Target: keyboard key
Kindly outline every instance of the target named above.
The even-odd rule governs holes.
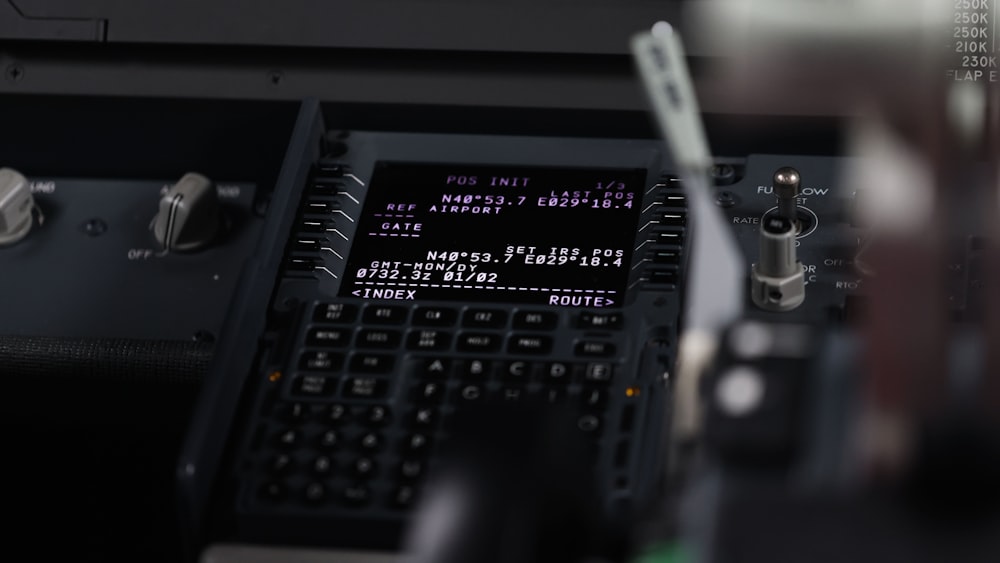
[[[309,405],[300,402],[288,403],[283,402],[275,405],[273,415],[279,420],[286,422],[300,422],[306,420],[311,413]]]
[[[607,404],[608,392],[606,389],[589,387],[584,387],[581,391],[580,398],[582,405],[589,409],[601,409]]]
[[[612,364],[603,362],[594,362],[586,364],[584,371],[584,381],[590,383],[607,383],[611,381],[613,374],[613,369]]]
[[[569,364],[561,362],[550,362],[545,367],[543,376],[546,383],[568,383],[571,377],[571,367]]]
[[[432,407],[423,407],[417,409],[413,412],[412,419],[411,418],[413,425],[420,427],[428,427],[433,426],[437,419],[437,409]]]
[[[464,313],[462,322],[463,326],[471,328],[501,328],[506,325],[507,315],[505,311],[497,309],[480,309],[469,309]]]
[[[363,423],[373,426],[381,426],[387,423],[390,418],[390,412],[388,407],[381,405],[375,405],[364,408],[358,417]]]
[[[388,380],[370,377],[352,377],[346,379],[343,392],[345,397],[367,399],[382,398],[387,395],[388,385]]]
[[[309,482],[303,490],[303,497],[305,501],[311,504],[321,504],[327,497],[326,487],[321,483],[317,482]]]
[[[512,382],[527,382],[531,377],[533,369],[533,364],[525,361],[512,361],[510,362],[505,362],[502,372],[502,376],[504,380]]]
[[[320,435],[318,442],[319,448],[326,450],[332,450],[338,445],[340,440],[337,431],[330,429],[332,430],[327,430]]]
[[[399,472],[400,476],[405,479],[416,479],[422,476],[424,471],[424,466],[422,462],[417,460],[405,460],[400,463]]]
[[[359,373],[388,373],[392,370],[395,360],[395,356],[384,354],[360,353],[352,356],[349,367],[352,372]]]
[[[449,326],[454,324],[458,316],[457,310],[445,307],[428,306],[426,307],[419,307],[415,309],[412,323],[417,326]]]
[[[600,427],[600,418],[594,415],[587,414],[580,417],[577,422],[577,427],[584,432],[591,433],[597,432]]]
[[[566,389],[562,388],[556,388],[546,388],[541,390],[541,399],[544,403],[551,404],[561,404],[565,402],[567,397]]]
[[[304,351],[300,357],[299,368],[303,370],[314,371],[331,371],[339,368],[343,362],[343,355],[322,350]]]
[[[312,471],[317,475],[326,475],[332,472],[334,463],[330,457],[325,455],[320,455],[313,460],[311,467]]]
[[[267,464],[267,471],[274,475],[283,474],[292,470],[294,466],[293,458],[288,453],[281,453],[274,456]]]
[[[291,393],[298,396],[321,397],[330,395],[334,392],[336,385],[336,378],[313,375],[299,376],[293,381]]]
[[[401,332],[395,330],[381,329],[362,329],[357,334],[355,341],[355,345],[360,348],[394,349],[398,347],[402,341],[402,336]]]
[[[557,326],[558,320],[558,314],[554,312],[524,311],[519,311],[514,314],[512,324],[514,329],[543,330],[548,330],[553,329]]]
[[[355,474],[360,477],[370,477],[376,472],[377,468],[375,461],[368,457],[360,457],[353,462],[353,469]]]
[[[292,257],[286,262],[286,267],[289,271],[300,272],[314,272],[317,268],[321,267],[325,264],[321,258]]]
[[[410,435],[404,439],[402,449],[405,454],[422,454],[430,450],[431,438],[426,434],[418,432]]]
[[[366,504],[370,501],[371,495],[370,489],[364,485],[353,485],[343,488],[342,495],[344,501],[353,506],[361,506]]]
[[[500,350],[501,340],[501,335],[492,333],[464,333],[459,336],[457,344],[458,350],[468,352],[494,352]]]
[[[583,312],[579,315],[577,324],[580,328],[589,329],[617,329],[622,327],[624,322],[622,313],[613,313],[609,312],[605,313]]]
[[[313,319],[317,322],[350,323],[356,319],[358,309],[355,305],[336,303],[320,303],[316,305]]]
[[[281,448],[288,449],[294,448],[299,443],[300,435],[295,429],[287,429],[279,432],[275,437],[274,441],[275,445]]]
[[[499,391],[498,399],[503,402],[513,403],[523,400],[526,396],[526,391],[524,386],[516,385],[509,385],[501,388]]]
[[[493,364],[487,361],[475,359],[476,360],[470,360],[464,364],[461,372],[462,378],[476,381],[481,381],[487,379],[490,375],[493,368]]]
[[[350,340],[350,330],[345,328],[314,327],[310,329],[307,335],[306,340],[307,345],[313,346],[334,347],[342,347],[347,345]]]
[[[553,340],[550,336],[534,335],[518,335],[514,334],[509,338],[507,349],[509,353],[522,354],[543,354],[548,353],[551,349],[553,344]]]
[[[608,357],[613,356],[616,352],[616,347],[613,342],[589,340],[585,340],[576,343],[574,349],[574,353],[579,356],[586,357]]]
[[[414,398],[417,402],[426,403],[439,403],[443,400],[446,388],[445,384],[441,382],[424,382],[417,385],[414,394]]]
[[[419,376],[431,377],[436,379],[445,378],[450,372],[452,363],[450,359],[446,358],[426,358],[421,361],[417,370]]]
[[[326,422],[333,424],[337,424],[345,422],[350,417],[347,408],[341,404],[335,403],[326,408],[323,418]]]
[[[382,446],[382,438],[376,433],[371,432],[363,435],[361,437],[358,441],[359,446],[362,450],[371,451],[376,451]]]
[[[425,329],[411,331],[408,336],[406,346],[408,350],[427,351],[436,351],[445,350],[449,348],[451,341],[451,333],[445,331]]]
[[[270,502],[278,502],[284,500],[286,496],[286,488],[281,483],[274,481],[268,481],[263,483],[258,490],[258,496],[263,500]]]
[[[414,487],[409,485],[404,485],[397,488],[393,493],[391,497],[391,502],[392,506],[402,509],[410,508],[414,504],[416,497],[416,491]]]
[[[307,218],[299,223],[299,230],[306,233],[325,234],[329,228],[335,228],[334,222],[329,220],[324,220],[312,218]],[[336,313],[330,318],[323,318],[319,310],[320,307],[325,307],[328,305],[322,304],[317,309],[315,316],[315,320],[320,321],[327,321],[336,322]],[[342,322],[350,322],[348,319]]]
[[[383,305],[368,305],[363,312],[363,321],[367,323],[376,324],[403,324],[406,320],[408,313],[408,308],[403,306]]]
[[[311,193],[318,196],[336,196],[337,194],[346,190],[346,185],[341,181],[336,181],[329,178],[318,178],[313,184],[310,189]]]
[[[485,386],[480,384],[468,384],[460,387],[458,391],[458,399],[462,402],[474,402],[482,399],[485,394]]]

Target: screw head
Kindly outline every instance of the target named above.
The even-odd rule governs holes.
[[[12,63],[6,67],[5,72],[5,76],[8,81],[13,82],[17,82],[23,79],[25,72],[23,66],[17,63]]]
[[[736,206],[739,202],[738,196],[734,193],[727,190],[718,192],[716,200],[716,204],[723,208],[730,208]]]
[[[108,226],[106,222],[99,218],[92,218],[83,223],[80,228],[85,234],[91,237],[97,237],[107,232]]]

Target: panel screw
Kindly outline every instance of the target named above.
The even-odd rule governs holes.
[[[25,72],[22,65],[14,63],[7,66],[5,71],[5,75],[8,81],[13,82],[17,82],[23,79]]]
[[[267,79],[269,83],[273,86],[278,86],[283,80],[283,73],[277,70],[272,70],[267,73]]]
[[[736,206],[739,202],[739,198],[731,191],[726,190],[718,193],[716,200],[716,204],[724,208],[730,208]]]
[[[81,230],[89,236],[96,237],[104,234],[108,229],[108,224],[99,218],[94,218],[86,221],[81,225]]]

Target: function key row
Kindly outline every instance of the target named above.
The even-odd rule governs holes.
[[[410,322],[415,326],[450,327],[460,321],[462,327],[493,329],[507,328],[510,320],[510,328],[524,330],[553,330],[559,325],[559,314],[552,311],[517,310],[512,313],[504,309],[484,308],[469,308],[461,311],[457,308],[441,306],[415,306]],[[405,324],[410,316],[411,307],[403,305],[360,305],[344,303],[318,303],[312,316],[315,322],[345,324],[360,321],[366,324],[399,325]],[[595,330],[613,330],[623,327],[623,315],[619,312],[601,312],[585,311],[576,314],[575,323],[576,328]]]
[[[348,454],[344,455],[335,455],[305,451],[282,451],[278,450],[265,459],[258,465],[263,472],[274,478],[290,477],[294,474],[323,478],[341,476],[359,480],[367,480],[380,476],[393,478],[399,481],[418,481],[423,477],[427,463],[426,456],[404,457],[399,461],[385,465],[384,456]]]
[[[376,495],[368,484],[360,483],[342,485],[335,487],[321,481],[314,481],[300,487],[295,487],[278,480],[267,480],[258,488],[258,495],[260,499],[271,504],[282,504],[291,501],[303,502],[307,506],[319,507],[330,506],[340,506],[344,508],[360,508],[373,503],[373,499]],[[417,487],[410,485],[401,485],[391,490],[386,503],[387,508],[410,509],[417,494]]]
[[[292,380],[291,395],[308,398],[327,398],[337,395],[350,399],[379,399],[387,397],[389,393],[389,380],[383,377],[370,377],[366,376],[346,377],[315,375],[299,375]]]
[[[386,374],[391,372],[394,367],[396,359],[394,355],[390,354],[364,353],[353,353],[347,363],[347,368],[350,372],[360,374]],[[345,365],[345,354],[323,350],[308,350],[300,353],[298,368],[303,371],[320,371],[327,372],[340,370]]]
[[[345,348],[353,344],[354,348],[367,349],[395,350],[405,343],[407,350],[428,352],[450,350],[453,343],[456,350],[461,352],[488,353],[504,350],[508,353],[540,355],[552,352],[555,338],[547,334],[514,333],[506,341],[506,349],[503,345],[505,336],[497,332],[464,331],[455,336],[451,331],[429,328],[412,329],[406,332],[394,329],[372,328],[362,328],[355,333],[351,327],[311,327],[306,336],[306,345],[327,348]],[[344,355],[326,351],[309,351],[303,354],[299,367],[304,370],[325,371],[339,369],[344,360]],[[597,358],[614,356],[618,349],[613,342],[594,338],[577,340],[574,346],[574,354],[581,357]],[[369,372],[363,365],[359,369]]]

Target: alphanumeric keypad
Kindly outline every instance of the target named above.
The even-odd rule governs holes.
[[[301,334],[291,362],[275,385],[281,390],[263,404],[246,465],[256,472],[244,490],[262,506],[280,506],[312,511],[409,510],[419,498],[424,481],[436,462],[434,452],[447,442],[461,411],[495,403],[511,405],[534,404],[571,406],[576,414],[567,422],[597,445],[608,426],[607,413],[619,368],[616,358],[623,352],[609,331],[622,325],[620,312],[586,312],[574,315],[525,308],[463,307],[393,304],[370,304],[316,303]],[[557,327],[585,328],[573,340],[560,340]]]

